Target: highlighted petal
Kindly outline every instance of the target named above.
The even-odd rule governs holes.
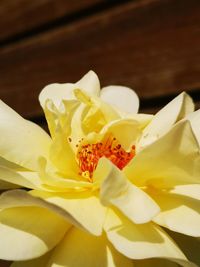
[[[48,261],[48,266],[55,267],[67,267],[65,266],[74,267],[83,267],[81,266],[90,267],[133,267],[132,261],[121,254],[114,249],[110,243],[109,243],[104,235],[97,237],[91,235],[75,228],[72,228],[66,235],[65,239],[63,241],[53,252],[49,262]]]
[[[189,263],[184,255],[176,245],[163,230],[152,223],[136,225],[127,219],[121,214],[117,213],[110,209],[107,215],[104,228],[107,234],[108,238],[117,250],[126,256],[133,259],[143,259],[157,257],[155,258],[160,258],[169,259],[178,263],[183,266],[194,266]]]
[[[196,111],[187,115],[186,119],[190,121],[192,129],[194,133],[197,140],[198,140],[198,142],[200,147],[200,110]]]
[[[45,207],[44,201],[32,197],[21,190],[14,190],[1,194],[0,199],[0,234],[1,238],[0,247],[0,258],[7,260],[26,260],[41,256],[42,255],[54,247],[63,237],[70,226],[63,218]]]
[[[15,163],[26,168],[33,170],[37,170],[37,160],[39,156],[48,157],[49,149],[51,142],[50,138],[40,127],[33,123],[24,119],[13,110],[0,100],[0,130],[1,134],[0,145],[0,156],[11,162]]]
[[[190,184],[186,185],[181,185],[173,187],[170,191],[170,193],[173,193],[181,195],[186,196],[193,198],[197,200],[200,200],[200,184]]]
[[[121,86],[108,86],[101,89],[100,96],[102,100],[116,108],[124,112],[131,113],[137,113],[139,108],[139,99],[136,93],[131,89],[127,87]]]
[[[0,210],[8,210],[12,208],[25,207],[33,207],[44,208],[55,213],[55,217],[57,215],[61,216],[65,219],[67,224],[70,222],[78,227],[83,228],[84,228],[74,217],[65,210],[58,206],[53,204],[46,201],[41,198],[32,196],[32,194],[33,196],[35,191],[29,191],[29,193],[23,190],[11,190],[13,191],[8,191],[1,194],[0,197]]]
[[[106,205],[112,204],[116,207],[129,218],[129,219],[138,224],[147,222],[151,220],[160,210],[158,205],[143,191],[132,184],[124,177],[123,173],[114,166],[112,170],[102,184],[100,192],[102,203]]]
[[[93,71],[89,71],[81,80],[76,83],[72,83],[58,84],[60,83],[51,84],[45,87],[41,92],[39,96],[39,100],[42,107],[45,107],[45,104],[47,99],[51,99],[54,104],[57,108],[59,107],[62,101],[62,100],[73,99],[75,98],[73,92],[74,89],[81,89],[90,95],[98,95],[100,90],[100,85],[98,77]]]
[[[30,259],[41,256],[54,247],[58,244],[63,237],[69,227],[69,226],[64,219],[50,211],[49,210],[37,207],[20,207],[16,208],[11,208],[0,211],[0,234],[1,238],[0,249],[0,258],[6,260],[25,260]]]
[[[28,188],[33,189],[43,189],[42,184],[41,186],[41,181],[36,172],[31,172],[25,171],[21,172],[17,172],[11,169],[5,167],[1,167],[0,165],[0,189],[6,189],[2,187],[3,183],[7,183],[10,184],[11,188],[16,188],[19,186]]]
[[[84,91],[90,95],[98,96],[100,91],[100,83],[97,74],[93,71],[90,70],[87,74],[83,76],[83,78],[76,83],[76,88],[83,89],[83,91]]]
[[[190,96],[183,92],[175,98],[156,114],[150,123],[145,129],[141,138],[138,144],[138,150],[142,149],[146,146],[150,144],[155,141],[169,131],[172,126],[178,121],[185,117],[188,113],[190,113],[194,111],[194,105],[192,100]]]
[[[95,235],[101,235],[102,231],[103,224],[105,216],[106,208],[102,206],[99,200],[96,195],[89,192],[81,192],[77,193],[77,192],[71,193],[73,192],[67,193],[69,192],[61,193],[45,193],[37,191],[32,191],[33,196],[38,196],[44,199],[48,202],[53,204],[63,209],[79,222],[81,226],[81,229],[84,229]]]
[[[186,196],[174,194],[169,192],[170,193],[162,193],[152,194],[152,196],[159,205],[162,211],[153,219],[156,223],[168,228],[173,231],[196,237],[200,237],[200,201]]]
[[[132,160],[130,164],[125,167],[124,171],[129,179],[139,186],[152,186],[156,188],[170,188],[182,184],[200,184],[200,159],[199,146],[190,126],[190,122],[186,121],[181,121],[174,126],[167,134],[138,153]]]

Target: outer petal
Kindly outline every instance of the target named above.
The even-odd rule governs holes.
[[[39,178],[37,173],[36,172],[20,171],[22,172],[17,171],[4,167],[0,166],[0,189],[6,189],[2,187],[4,183],[5,184],[10,184],[11,188],[16,188],[20,186],[23,187],[34,189],[42,189],[41,181]]]
[[[69,99],[74,99],[73,90],[79,88],[77,89],[81,89],[87,93],[91,95],[97,95],[99,94],[100,86],[99,80],[97,76],[93,71],[89,71],[81,80],[76,83],[72,83],[60,84],[59,83],[51,84],[45,87],[41,92],[39,96],[39,100],[42,107],[44,107],[47,99],[51,99],[56,106],[59,107],[62,101],[62,100]]]
[[[52,254],[52,256],[47,266],[50,267],[84,267],[82,266],[91,267],[132,267],[134,266],[132,261],[119,253],[115,251],[111,244],[109,243],[104,235],[97,237],[91,235],[74,228],[72,228],[67,234],[65,238],[62,243],[58,246]]]
[[[67,230],[70,226],[63,218],[48,210],[37,205],[32,203],[32,207],[28,206],[26,202],[25,205],[21,204],[21,207],[5,208],[6,204],[8,206],[12,199],[6,198],[5,194],[1,195],[0,204],[1,209],[0,214],[0,234],[1,238],[0,247],[0,258],[7,260],[24,260],[33,258],[38,257],[42,255],[54,247],[63,237]],[[17,206],[16,202],[13,206]],[[19,201],[23,202],[22,200]]]
[[[79,222],[82,227],[91,233],[95,235],[101,235],[102,231],[103,224],[105,217],[106,208],[102,206],[99,200],[95,194],[88,192],[61,193],[45,193],[37,191],[32,191],[33,196],[38,196],[55,205],[65,210],[74,218]]]
[[[101,99],[107,103],[112,105],[113,107],[118,109],[124,112],[131,113],[137,113],[139,108],[139,99],[136,93],[131,89],[127,87],[121,86],[108,86],[103,88],[102,89],[100,95]]]
[[[186,119],[188,119],[190,121],[192,128],[193,131],[197,140],[198,140],[199,146],[200,144],[200,110],[199,110],[197,111],[196,111],[187,115]]]
[[[0,157],[0,166],[8,168],[15,171],[27,171],[27,169],[22,167],[22,166],[19,165],[9,161],[4,158]]]
[[[153,258],[153,257],[169,259],[174,261],[178,263],[183,266],[194,266],[187,261],[184,255],[172,240],[168,236],[163,230],[152,223],[137,225],[134,224],[122,215],[115,212],[111,210],[108,211],[104,227],[107,234],[108,238],[118,251],[119,251],[126,256],[133,259],[138,259]]]
[[[36,207],[22,207],[18,208],[11,208],[6,210],[0,211],[0,234],[1,238],[0,249],[0,258],[6,260],[25,260],[41,256],[48,251],[58,244],[63,237],[68,228],[66,222],[60,217],[45,209],[40,208]]]
[[[124,170],[128,178],[134,182],[137,186],[153,186],[157,188],[170,188],[176,185],[181,184],[195,183],[200,184],[200,157],[199,146],[188,121],[182,121],[177,124],[172,130],[158,140],[141,151],[136,155],[128,166]]]
[[[155,222],[170,229],[171,230],[192,236],[200,237],[200,201],[186,196],[174,194],[169,192],[170,193],[162,193],[152,194],[152,196],[159,204],[161,211],[154,219]]]
[[[125,215],[131,220],[136,223],[145,223],[151,220],[160,210],[158,205],[143,191],[132,184],[126,179],[121,171],[114,166],[113,166],[112,170],[102,184],[100,193],[102,202],[106,205],[112,204],[120,210]]]
[[[0,145],[0,157],[2,157],[9,161],[13,162],[26,168],[33,170],[37,169],[37,160],[39,156],[48,157],[49,148],[51,143],[51,139],[40,127],[33,123],[24,119],[0,100],[0,130],[1,134]]]
[[[183,118],[189,113],[193,111],[194,111],[194,105],[192,100],[189,95],[188,95],[184,92],[183,92],[175,98],[168,104],[156,114],[150,123],[145,129],[141,138],[138,144],[138,150],[139,150],[150,144],[162,136],[179,120]]]
[[[170,191],[172,193],[178,194],[180,195],[187,196],[191,198],[193,198],[197,200],[200,200],[200,184],[189,184],[187,185],[181,185],[173,187]]]
[[[27,192],[23,190],[11,190],[13,191],[8,191],[1,194],[0,197],[0,210],[8,210],[12,208],[27,207],[35,207],[42,208],[46,209],[55,213],[55,216],[59,215],[64,218],[67,222],[68,225],[70,221],[74,225],[81,228],[81,227],[84,228],[76,219],[65,210],[58,206],[48,202],[40,198],[31,196],[31,191]]]

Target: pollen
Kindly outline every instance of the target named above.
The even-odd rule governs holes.
[[[116,138],[111,135],[109,135],[101,142],[100,142],[93,144],[85,144],[80,147],[78,151],[78,155],[77,156],[79,164],[80,174],[84,177],[89,181],[92,182],[92,177],[95,170],[97,166],[98,162],[101,157],[105,157],[108,159],[121,170],[127,165],[134,156],[135,154],[135,146],[132,146],[131,150],[128,152],[126,152]]]

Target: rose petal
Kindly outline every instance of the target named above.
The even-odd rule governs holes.
[[[107,213],[104,228],[108,237],[108,238],[117,250],[126,256],[133,259],[158,258],[162,258],[171,260],[178,263],[184,267],[195,266],[189,263],[184,255],[181,251],[176,245],[162,229],[152,223],[136,225],[127,219],[121,214],[117,213],[110,209]]]
[[[186,118],[186,119],[190,121],[192,129],[194,133],[197,140],[198,140],[199,146],[200,144],[200,126],[199,128],[200,124],[200,110],[198,110],[194,112],[187,115]]]
[[[169,193],[157,193],[151,195],[159,204],[161,211],[157,216],[153,219],[156,223],[168,228],[169,229],[181,233],[192,236],[200,237],[200,201],[189,197],[168,192]]]
[[[145,223],[151,220],[159,211],[159,207],[146,193],[129,182],[120,170],[113,166],[112,170],[107,177],[103,182],[101,186],[100,193],[101,200],[103,204],[108,205],[113,205],[119,209],[125,215],[131,220],[136,223]]]
[[[33,170],[37,170],[37,160],[39,156],[48,157],[49,149],[51,142],[50,138],[40,127],[33,123],[24,119],[13,110],[0,100],[0,130],[1,134],[0,145],[0,156],[11,162],[15,163],[26,168]]]
[[[132,267],[133,265],[132,261],[116,251],[112,246],[106,239],[105,235],[98,237],[92,236],[92,235],[79,230],[73,227],[67,234],[65,238],[61,244],[55,249],[52,255],[48,264],[49,267],[64,267],[68,266],[73,267],[80,267],[84,266],[91,267]]]
[[[127,87],[121,86],[108,86],[101,89],[100,95],[101,99],[107,103],[120,110],[129,113],[137,113],[139,108],[139,99],[136,93],[131,89]]]
[[[62,100],[69,99],[74,99],[73,90],[79,88],[77,89],[81,89],[90,95],[99,95],[100,85],[98,77],[93,71],[89,71],[81,80],[76,83],[68,83],[62,84],[56,83],[48,85],[42,90],[39,96],[39,100],[42,107],[45,107],[45,104],[47,99],[51,99],[56,107],[59,107],[62,101]]]
[[[1,194],[0,199],[0,234],[1,238],[0,247],[0,258],[7,260],[25,260],[34,258],[42,255],[53,248],[63,237],[70,225],[60,216],[46,208],[48,204],[45,205],[44,201],[35,198],[30,196],[25,192],[21,190],[14,190]]]
[[[34,189],[42,189],[41,181],[36,172],[27,172],[29,171],[18,172],[8,168],[0,166],[0,183],[1,181],[0,189],[5,189],[2,187],[3,183],[6,183],[12,187],[9,188],[16,188],[20,186],[23,187]]]
[[[90,192],[79,192],[77,195],[77,192],[53,193],[47,193],[36,191],[32,191],[33,196],[38,196],[44,199],[49,203],[51,203],[61,208],[71,215],[74,219],[80,223],[82,230],[83,228],[95,235],[99,235],[102,233],[102,229],[105,216],[106,208],[102,206],[97,196]]]
[[[194,105],[192,100],[190,96],[183,92],[175,98],[157,113],[147,127],[146,127],[140,140],[137,147],[138,151],[142,149],[146,146],[150,144],[155,141],[166,133],[177,121],[182,119],[183,118],[189,113],[193,111],[194,111]]]
[[[138,186],[152,186],[158,188],[170,188],[179,184],[196,184],[200,183],[200,159],[199,146],[190,126],[190,122],[186,121],[181,121],[169,132],[158,140],[141,151],[134,157],[129,165],[125,167],[124,172],[125,170],[126,176]]]

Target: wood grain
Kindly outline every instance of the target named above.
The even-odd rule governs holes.
[[[200,88],[200,0],[140,0],[127,3],[99,13],[84,19],[38,35],[0,50],[0,97],[24,116],[38,116],[42,113],[36,98],[39,92],[46,84],[57,82],[72,82],[77,80],[90,69],[94,69],[98,73],[103,85],[114,84],[120,84],[132,87],[136,90],[141,98],[154,101],[165,95],[175,95],[184,90]],[[156,106],[156,102],[151,102]],[[200,92],[197,89],[196,94]]]
[[[62,0],[36,0],[32,1],[26,0],[0,0],[0,41],[10,38],[17,35],[45,25],[62,17],[70,16],[75,13],[84,10],[93,6],[96,4],[105,2],[105,0],[82,0],[78,1]]]

